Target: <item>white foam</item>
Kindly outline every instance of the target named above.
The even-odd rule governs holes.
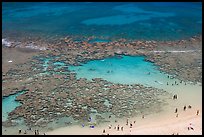
[[[11,42],[7,41],[9,40],[3,39],[2,40],[2,45],[7,46],[5,47],[10,47],[11,46]]]
[[[154,81],[157,83],[163,85],[163,83],[159,81]]]
[[[42,50],[46,50],[46,48],[44,47],[39,47],[35,45],[32,43],[28,44],[26,47],[25,45],[26,48],[35,49]]]
[[[170,50],[168,51],[152,51],[150,52],[159,53],[165,52],[176,53],[182,53],[191,52],[195,52],[196,50],[183,50],[179,51],[180,50],[176,51],[178,50]],[[199,51],[201,50],[197,50],[198,51]]]

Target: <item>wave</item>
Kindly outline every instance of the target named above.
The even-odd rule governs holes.
[[[25,47],[27,48],[39,50],[46,50],[46,48],[44,47],[39,47],[35,45],[32,43],[31,43],[26,46]]]
[[[21,44],[20,43],[22,42],[14,42],[10,41],[5,38],[3,38],[2,41],[2,45],[6,47],[13,47],[26,48],[38,50],[46,50],[46,48],[45,47],[41,47],[37,46],[32,43],[26,44],[27,45]]]
[[[10,47],[12,44],[12,42],[11,42],[6,39],[2,39],[2,45],[8,47]]]
[[[151,51],[149,52],[160,53],[164,52],[175,53],[181,53],[190,52],[201,51],[199,50],[171,50],[167,51]]]

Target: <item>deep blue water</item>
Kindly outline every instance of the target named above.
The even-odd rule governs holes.
[[[64,36],[68,35],[87,36],[94,36],[106,39],[122,38],[133,39],[144,39],[148,40],[152,39],[157,40],[171,40],[187,38],[192,36],[202,34],[202,3],[200,2],[159,2],[104,2],[54,2],[2,2],[2,33],[6,33],[8,32],[11,34],[17,32],[33,34],[42,34],[48,36]]]

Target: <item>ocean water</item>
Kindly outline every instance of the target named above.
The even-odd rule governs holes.
[[[15,101],[16,97],[19,96],[19,95],[24,93],[25,92],[21,92],[17,93],[13,95],[7,96],[9,97],[4,97],[2,100],[2,121],[6,121],[8,117],[8,114],[12,111],[17,107],[21,105],[21,103],[17,101]]]
[[[2,34],[29,34],[47,36],[56,36],[63,37],[68,35],[81,36],[88,36],[102,37],[116,39],[118,38],[154,40],[171,40],[187,38],[196,35],[202,34],[202,2],[184,2],[186,3],[178,2],[104,2],[53,2],[2,2]]]
[[[101,39],[97,38],[96,39],[92,39],[89,41],[87,42],[92,43],[96,43],[94,42],[101,43],[106,43],[111,41],[106,39]]]

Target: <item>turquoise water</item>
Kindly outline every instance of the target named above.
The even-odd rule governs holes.
[[[127,84],[141,84],[146,86],[150,86],[160,88],[164,88],[168,82],[169,84],[174,83],[175,79],[171,80],[167,77],[171,75],[168,75],[159,71],[159,67],[150,62],[146,61],[145,60],[145,56],[131,56],[119,55],[117,56],[103,59],[99,60],[93,60],[89,61],[85,64],[81,63],[80,66],[71,66],[59,61],[54,61],[50,58],[41,58],[41,65],[43,66],[42,70],[45,72],[39,74],[44,74],[49,75],[49,71],[46,69],[50,66],[53,66],[54,70],[60,69],[60,68],[64,67],[68,67],[68,70],[76,73],[76,77],[79,79],[80,78],[86,78],[89,80],[91,80],[95,78],[101,78],[114,83]]]
[[[188,38],[202,33],[202,2],[167,2],[169,3],[161,2],[113,2],[76,2],[35,2],[2,2],[2,34],[7,33],[11,35],[28,33],[45,36],[65,36],[69,35],[80,36],[89,36],[104,37],[113,39],[122,38],[132,39],[163,40],[170,40]]]
[[[51,60],[49,59],[45,59],[43,66],[44,70],[43,68],[43,71],[46,71],[49,65],[48,66],[48,62]]]
[[[94,42],[105,43],[110,42],[110,40],[103,39],[99,39],[95,38],[97,39],[93,39],[88,42],[91,43],[96,43]]]
[[[141,84],[147,86],[159,87],[164,86],[169,82],[168,75],[164,74],[159,71],[157,66],[150,62],[148,62],[144,60],[144,56],[118,56],[120,57],[108,58],[101,60],[96,60],[90,61],[85,64],[81,64],[81,66],[70,66],[68,70],[76,72],[77,76],[77,78],[86,78],[90,80],[94,78],[101,78],[114,83],[129,84]]]
[[[13,95],[7,96],[9,97],[4,97],[2,101],[2,121],[6,121],[8,117],[8,114],[12,111],[17,107],[21,105],[21,103],[17,101],[15,101],[16,97],[19,96],[19,95],[24,93],[25,92],[21,92],[17,93]]]

